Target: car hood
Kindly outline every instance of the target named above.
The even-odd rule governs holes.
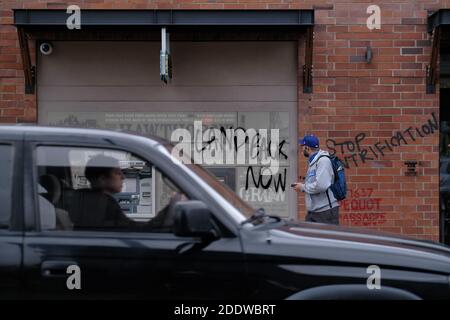
[[[351,263],[384,265],[394,268],[407,268],[413,270],[419,270],[436,272],[448,275],[450,274],[450,247],[435,242],[415,240],[410,238],[398,236],[371,230],[304,222],[294,223],[270,223],[254,228],[255,231],[261,231],[260,236],[265,238],[270,245],[266,247],[266,253],[272,251],[276,255],[301,257],[318,261],[331,260],[340,264]]]

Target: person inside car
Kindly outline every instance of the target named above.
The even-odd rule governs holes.
[[[91,185],[90,189],[82,189],[74,191],[70,197],[67,208],[72,221],[74,229],[89,229],[118,228],[133,229],[133,231],[142,231],[171,232],[173,223],[173,207],[175,203],[181,200],[188,200],[184,194],[175,192],[173,193],[169,202],[154,218],[147,222],[137,222],[130,219],[126,216],[113,196],[113,194],[121,192],[125,176],[120,168],[118,160],[112,157],[101,155],[96,155],[87,162],[85,170],[85,176]]]
[[[123,186],[124,176],[120,168],[118,160],[112,157],[101,155],[96,155],[87,162],[85,170],[85,175],[90,184],[90,189],[84,189],[76,190],[70,194],[66,200],[67,208],[75,229],[108,228],[126,228],[139,225],[125,216],[113,195],[121,191]]]

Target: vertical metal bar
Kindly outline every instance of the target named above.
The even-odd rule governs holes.
[[[161,28],[161,50],[164,54],[166,51],[166,28]]]
[[[308,26],[307,29],[305,48],[305,64],[303,67],[303,92],[306,93],[312,93],[312,75],[313,67],[312,63],[313,49],[313,26]]]
[[[431,59],[430,63],[427,67],[426,74],[427,79],[426,80],[427,83],[426,88],[426,94],[434,94],[436,90],[435,90],[437,74],[437,60],[439,56],[440,41],[441,29],[438,25],[433,31],[432,38],[432,48]]]
[[[25,92],[28,94],[34,94],[35,80],[34,69],[31,63],[30,53],[29,50],[28,41],[23,27],[18,27],[18,35],[21,52],[21,55],[25,80]]]

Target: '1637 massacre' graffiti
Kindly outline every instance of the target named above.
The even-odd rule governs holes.
[[[326,142],[331,154],[335,155],[338,150],[343,154],[352,154],[343,157],[343,163],[346,168],[350,168],[350,164],[354,164],[357,168],[359,163],[365,163],[366,161],[379,159],[385,156],[388,151],[392,152],[396,148],[402,145],[408,145],[408,141],[413,143],[419,137],[423,138],[439,130],[438,122],[434,112],[432,114],[432,119],[429,119],[426,123],[419,127],[409,127],[403,131],[397,131],[391,138],[387,139],[381,140],[372,145],[366,146],[362,146],[367,134],[363,133],[363,132],[356,135],[353,140],[344,141],[339,143],[332,139],[328,139]]]
[[[374,226],[381,225],[386,223],[386,213],[380,213],[382,200],[381,198],[376,198],[372,197],[373,189],[371,188],[364,188],[358,189],[349,190],[349,198],[340,202],[341,207],[344,211],[342,218],[342,222],[355,226]]]

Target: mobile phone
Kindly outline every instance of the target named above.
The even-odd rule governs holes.
[[[291,187],[295,187],[296,185],[296,183],[292,184],[291,183]]]

